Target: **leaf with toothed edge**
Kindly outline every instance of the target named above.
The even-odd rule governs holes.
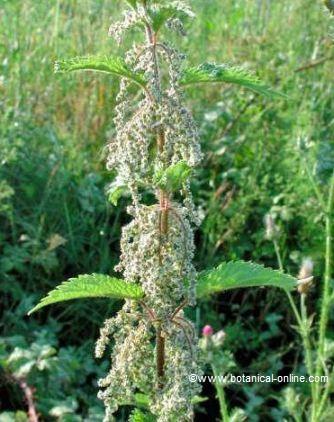
[[[191,9],[184,4],[179,2],[169,2],[168,4],[162,5],[155,10],[149,10],[148,12],[150,16],[152,23],[153,31],[158,32],[163,25],[170,19],[178,18],[179,19],[194,18],[195,16]]]
[[[55,73],[68,73],[78,71],[92,71],[105,73],[115,75],[119,77],[123,77],[133,81],[134,82],[143,87],[147,84],[143,76],[138,72],[133,71],[128,67],[123,58],[116,56],[84,56],[63,60],[55,61]]]
[[[272,89],[263,83],[254,75],[241,67],[237,67],[224,64],[204,63],[196,67],[184,68],[180,83],[185,86],[193,84],[210,83],[227,83],[236,84],[249,89],[257,93],[270,97],[283,97],[287,98],[286,95],[277,92]]]
[[[76,278],[72,278],[64,282],[48,293],[28,314],[29,315],[42,308],[51,304],[74,299],[85,298],[97,298],[99,297],[121,299],[140,299],[144,296],[142,288],[139,285],[132,283],[106,275],[100,274],[92,274],[88,275],[80,275]]]
[[[242,261],[236,261],[234,262],[224,262],[214,269],[201,272],[198,276],[197,289],[197,297],[200,298],[207,296],[211,294],[218,293],[231,289],[251,287],[260,287],[267,286],[278,287],[288,291],[293,290],[297,285],[297,279],[289,275],[276,270],[270,269],[258,264]]]

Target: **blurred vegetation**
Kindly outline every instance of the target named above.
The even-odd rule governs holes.
[[[96,380],[107,362],[101,364],[92,360],[93,342],[103,319],[120,305],[106,301],[71,303],[50,308],[31,318],[25,316],[29,308],[52,287],[71,276],[87,272],[112,273],[119,251],[120,228],[129,219],[125,212],[126,198],[116,208],[108,203],[105,191],[113,176],[105,171],[104,150],[106,134],[113,131],[112,119],[118,83],[103,75],[58,76],[53,74],[54,59],[90,53],[110,53],[119,47],[107,36],[108,25],[120,12],[119,0],[24,0],[0,0],[0,274],[1,278],[0,399],[0,421],[26,421],[26,405],[16,379],[24,377],[33,389],[38,412],[44,421],[101,421],[103,409],[96,397]],[[273,246],[264,239],[263,216],[271,210],[280,226],[284,267],[295,275],[302,258],[310,255],[315,262],[316,280],[320,281],[323,267],[323,236],[317,202],[305,173],[305,162],[321,183],[325,183],[334,165],[333,43],[329,15],[324,11],[321,0],[235,0],[191,0],[197,17],[181,47],[194,65],[206,60],[242,64],[255,72],[263,80],[290,98],[270,100],[230,86],[189,91],[189,102],[199,126],[206,157],[193,189],[196,201],[203,211],[204,221],[197,233],[197,267],[202,269],[222,261],[240,258],[277,266]],[[226,348],[233,351],[239,373],[304,373],[298,337],[290,326],[294,321],[283,293],[262,289],[231,292],[202,304],[192,315],[199,329],[208,323],[227,332]],[[244,409],[249,421],[280,421],[287,417],[284,385],[246,385],[227,388],[228,402]],[[218,406],[212,386],[204,384],[204,394],[211,399],[198,408],[198,419],[218,417]],[[312,293],[311,307],[317,311],[317,286]]]

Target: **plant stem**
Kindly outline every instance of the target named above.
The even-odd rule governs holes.
[[[156,330],[156,371],[157,375],[158,389],[162,389],[164,385],[165,347],[165,339],[162,335],[161,325]],[[146,32],[147,40],[152,49],[153,61],[154,66],[155,84],[159,92],[161,89],[161,85],[159,67],[156,48],[156,35],[148,20],[146,24]],[[166,200],[166,192],[160,189],[159,196],[159,206],[161,210],[159,218],[160,220],[159,228],[160,236],[160,243],[161,241],[161,236],[167,235],[168,231],[168,210],[164,207]],[[160,154],[163,152],[165,143],[165,134],[163,126],[159,126],[157,133],[157,147]],[[159,261],[161,264],[161,253],[159,250]],[[145,10],[146,8],[146,2],[143,3]]]
[[[220,411],[222,419],[223,422],[229,422],[230,418],[228,411],[225,395],[224,387],[218,382],[219,378],[219,374],[217,369],[214,364],[211,364],[212,369],[213,373],[216,378],[215,388],[216,388],[217,393],[220,407]]]
[[[303,330],[303,322],[292,296],[290,292],[286,290],[286,293],[292,309],[294,313],[297,322],[301,331],[302,334]],[[276,255],[278,263],[279,269],[279,270],[283,272],[284,270],[281,255],[279,246],[275,238],[273,241]]]
[[[286,293],[288,297],[290,304],[296,318],[298,324],[301,329],[303,327],[303,323],[300,315],[294,301],[292,296],[290,292],[288,291],[286,291]]]
[[[330,284],[331,280],[332,264],[332,224],[331,219],[333,210],[334,190],[334,172],[333,174],[330,183],[328,202],[325,211],[326,242],[325,251],[325,270],[321,306],[321,313],[320,317],[317,356],[316,375],[319,376],[322,374],[323,366],[325,363],[324,356],[326,331],[328,322],[331,299],[331,288]],[[320,383],[316,383],[316,401],[313,406],[312,415],[314,421],[320,420],[319,410],[321,412],[323,405],[321,405],[322,399],[320,399]],[[320,400],[320,407],[318,410],[318,401]]]
[[[282,259],[279,246],[276,239],[274,239],[273,242],[277,259],[279,268],[279,270],[283,272],[284,271]]]
[[[330,289],[331,271],[332,249],[332,238],[331,215],[333,207],[334,187],[334,175],[331,181],[330,193],[329,197],[327,210],[326,215],[326,240],[325,263],[325,269],[323,291],[323,296],[322,301],[320,322],[319,331],[319,340],[318,351],[321,358],[323,357],[325,337],[326,328],[328,320],[328,308],[330,300]],[[320,367],[321,369],[321,365],[319,362],[318,367],[318,372]]]
[[[309,375],[312,375],[314,371],[312,359],[312,349],[309,335],[309,331],[307,325],[307,318],[306,313],[304,317],[304,312],[301,312],[302,316],[300,314],[296,306],[292,296],[290,292],[286,291],[287,296],[299,327],[301,337],[302,337],[305,354],[305,364]],[[305,310],[306,312],[306,307]]]
[[[304,328],[302,335],[303,335],[304,347],[306,354],[306,364],[309,375],[313,375],[314,371],[314,367],[312,359],[312,350],[309,333],[310,335],[310,332],[308,322],[306,303],[305,302],[306,296],[305,294],[301,294],[301,310],[302,320],[303,330]],[[314,386],[313,382],[312,384],[312,388]]]
[[[28,385],[27,381],[24,379],[10,375],[9,377],[14,381],[12,382],[18,383],[18,384],[22,391],[27,405],[28,407],[28,418],[29,422],[39,422],[39,419],[34,400],[34,389]]]
[[[321,205],[322,209],[326,209],[326,205],[322,194],[315,181],[306,159],[304,159],[304,164],[306,171],[307,175],[309,179],[315,194],[318,200],[320,205]]]
[[[312,358],[312,349],[310,339],[310,332],[308,320],[307,311],[305,300],[306,300],[306,296],[303,292],[300,296],[300,304],[302,323],[302,337],[304,346],[305,354],[305,362],[307,370],[309,375],[314,375],[314,366]],[[312,403],[316,400],[316,387],[315,383],[311,383]]]
[[[316,416],[318,419],[315,420],[320,420],[321,415],[327,399],[329,395],[330,391],[331,384],[329,380],[326,385],[322,396],[320,402],[320,403],[317,409]]]
[[[307,371],[309,375],[313,375],[314,371],[313,363],[312,358],[312,347],[311,345],[309,328],[307,318],[307,313],[305,303],[305,296],[303,293],[301,296],[301,312],[299,313],[293,298],[290,292],[286,291],[287,296],[295,316],[303,343],[303,345],[305,356],[305,363]],[[280,271],[284,271],[281,255],[279,246],[275,238],[273,241]],[[312,383],[311,386],[312,400],[312,404],[316,399],[316,393],[315,384]]]
[[[156,365],[157,369],[158,389],[162,389],[164,385],[164,380],[163,382],[164,375],[165,353],[165,339],[162,335],[162,331],[160,327],[159,326],[156,330]]]

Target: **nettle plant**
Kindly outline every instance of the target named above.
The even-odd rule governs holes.
[[[127,210],[133,220],[122,229],[120,264],[115,269],[123,273],[124,279],[99,274],[81,275],[65,282],[49,293],[31,312],[53,303],[79,298],[104,297],[126,300],[116,317],[106,320],[96,345],[96,356],[101,357],[113,337],[112,366],[108,375],[99,381],[100,390],[99,395],[106,405],[105,421],[110,421],[121,405],[133,405],[135,409],[130,420],[187,421],[193,420],[193,405],[201,388],[188,380],[189,374],[201,372],[197,357],[198,342],[194,324],[185,316],[184,309],[188,306],[194,306],[197,299],[232,288],[263,286],[275,286],[291,291],[296,285],[296,280],[290,276],[252,263],[240,262],[223,263],[214,269],[197,273],[192,263],[194,252],[193,227],[201,222],[192,200],[190,181],[194,168],[200,164],[202,156],[197,128],[191,114],[184,103],[184,89],[195,84],[214,83],[234,83],[268,96],[278,95],[243,68],[207,63],[188,68],[184,55],[162,37],[163,31],[174,31],[185,36],[184,21],[195,16],[187,3],[181,1],[128,0],[123,20],[111,26],[110,35],[120,43],[125,32],[137,28],[143,32],[143,43],[135,43],[125,56],[80,57],[56,63],[56,72],[90,71],[103,72],[121,78],[114,123],[116,135],[109,140],[107,166],[118,173],[110,188],[109,194],[114,206],[123,194],[130,194],[132,203]],[[156,198],[149,203],[142,198]]]

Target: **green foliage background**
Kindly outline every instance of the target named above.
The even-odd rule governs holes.
[[[98,365],[92,358],[92,343],[104,318],[118,308],[119,303],[105,300],[72,302],[47,309],[28,319],[26,313],[38,299],[64,279],[83,273],[112,273],[119,254],[120,227],[129,220],[125,212],[126,197],[115,207],[107,203],[106,187],[114,178],[104,168],[104,148],[107,132],[113,133],[112,118],[118,84],[105,75],[53,75],[53,62],[58,58],[89,54],[111,54],[120,52],[107,33],[108,26],[120,13],[120,1],[112,0],[20,0],[0,0],[0,247],[1,315],[0,362],[2,367],[0,387],[0,421],[25,420],[25,413],[12,413],[26,408],[20,390],[7,374],[24,375],[36,389],[35,396],[39,412],[45,421],[101,421],[102,406],[95,398],[96,380],[107,362]],[[202,88],[194,87],[189,90],[189,101],[199,126],[206,158],[193,185],[194,196],[204,215],[203,223],[196,236],[198,248],[196,262],[199,270],[215,265],[223,260],[246,259],[277,267],[272,245],[264,239],[263,217],[270,209],[276,216],[282,232],[281,241],[285,267],[295,275],[302,257],[310,256],[315,260],[316,279],[320,280],[323,263],[323,235],[319,227],[317,203],[302,166],[303,158],[324,184],[334,164],[334,142],[333,51],[330,21],[320,1],[306,0],[207,0],[192,0],[197,16],[180,48],[188,52],[190,64],[194,66],[206,60],[245,65],[269,85],[290,97],[270,99],[230,86]],[[192,316],[199,328],[208,323],[227,332],[226,347],[234,352],[239,372],[260,373],[303,372],[299,340],[290,324],[294,322],[283,292],[255,289],[227,293],[204,302]],[[286,414],[281,386],[242,385],[227,389],[228,400],[234,405],[245,409],[250,421],[280,421]],[[198,410],[198,415],[217,416],[217,405],[212,387],[205,386],[211,409],[204,403]],[[304,65],[326,58],[317,66],[300,70]],[[311,306],[316,310],[317,287],[313,292]],[[305,153],[298,147],[303,142]]]

